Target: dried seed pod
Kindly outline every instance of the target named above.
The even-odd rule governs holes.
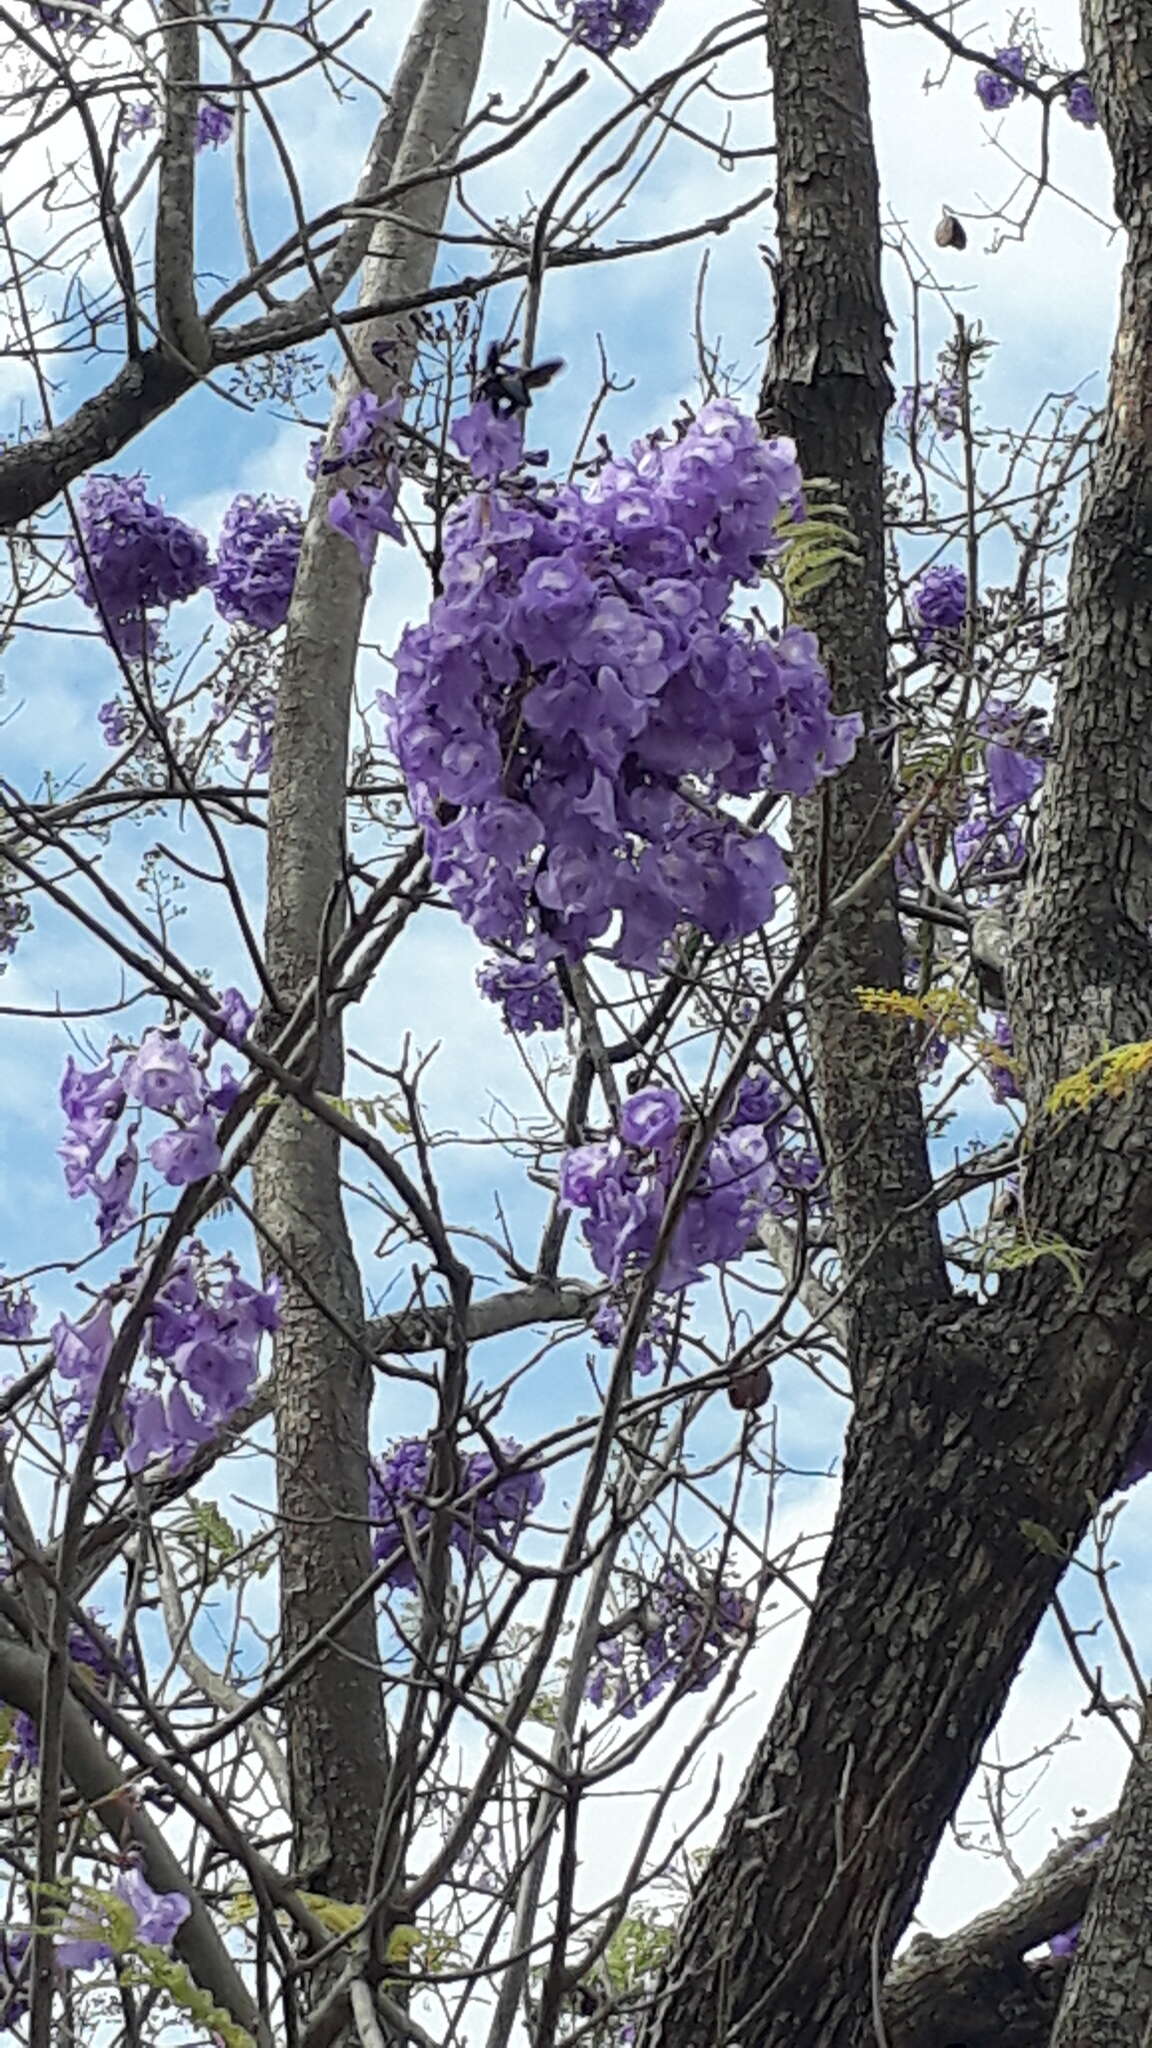
[[[732,1379],[727,1387],[727,1394],[730,1405],[739,1412],[760,1409],[768,1399],[772,1390],[772,1377],[766,1365],[757,1365],[747,1372]]]
[[[935,231],[935,240],[938,246],[944,248],[965,249],[967,245],[967,234],[960,221],[945,208]]]

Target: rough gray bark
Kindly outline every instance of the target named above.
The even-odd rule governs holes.
[[[1145,2048],[1152,2025],[1152,1708],[1145,1709],[1142,1731],[1083,1923],[1080,1943],[1052,2033],[1050,2048]]]
[[[1078,1293],[1057,1261],[1042,1260],[1010,1278],[989,1307],[895,1298],[885,1339],[886,1265],[878,1254],[857,1326],[871,1343],[846,1451],[842,1503],[803,1646],[716,1851],[686,1914],[645,2041],[667,2048],[875,2048],[884,1976],[929,1864],[1061,1573],[1061,1561],[1114,1483],[1152,1390],[1152,1122],[1146,1090],[1099,1101],[1061,1127],[1044,1109],[1051,1086],[1106,1046],[1152,1037],[1152,955],[1148,946],[1152,717],[1152,0],[1086,0],[1091,75],[1100,82],[1129,246],[1107,421],[1082,515],[1072,574],[1072,612],[1045,810],[1046,850],[1020,928],[1010,992],[1028,1072],[1033,1149],[1025,1182],[1029,1222],[1079,1248],[1083,1285]],[[855,11],[841,4],[815,11],[775,5],[782,209],[810,204],[855,146],[866,103],[843,68]],[[787,178],[790,91],[812,112],[821,81],[828,95],[800,193]],[[848,1171],[832,1181],[842,1245],[854,1227]],[[835,288],[827,239],[796,251]],[[919,1127],[911,1113],[887,1141],[907,1157]],[[860,228],[853,188],[841,173],[842,226]]]
[[[806,477],[834,478],[861,550],[806,607],[805,622],[817,633],[839,709],[862,711],[866,733],[884,722],[887,667],[882,434],[890,400],[888,318],[881,284],[879,194],[862,38],[856,0],[833,0],[816,11],[796,0],[775,0],[767,15],[779,169],[774,327],[761,404],[766,429],[794,437]],[[923,1307],[946,1299],[948,1288],[935,1212],[913,1055],[904,1035],[894,1047],[862,1011],[854,991],[860,986],[903,987],[903,954],[894,875],[884,872],[820,943],[806,977],[806,1013],[842,1266],[851,1281],[855,1358],[865,1370],[875,1343],[891,1343],[895,1324],[912,1327]],[[876,747],[865,737],[852,764],[818,798],[797,807],[794,829],[799,906],[806,921],[882,852],[895,830],[889,777]]]
[[[283,1106],[254,1161],[258,1216],[283,1254],[283,1320],[275,1357],[283,1653],[294,1658],[370,1573],[367,1515],[369,1364],[340,1332],[363,1327],[363,1301],[339,1187],[339,1146],[335,1134],[291,1104]],[[353,546],[326,522],[331,481],[320,479],[310,509],[283,656],[270,787],[267,958],[282,1013],[289,1013],[342,920],[346,770],[353,683],[368,577]],[[314,1660],[284,1700],[297,1867],[313,1888],[348,1900],[364,1897],[387,1759],[373,1610],[368,1602],[328,1654]],[[469,106],[482,48],[487,0],[425,0],[400,67],[394,98],[412,107],[395,167],[397,178],[450,159]],[[360,300],[423,289],[430,280],[449,187],[447,177],[410,194],[403,213],[414,229],[380,228],[365,265]],[[352,331],[355,362],[341,378],[333,419],[363,382],[384,398],[404,380],[411,358],[411,336],[393,328],[397,356],[385,371],[370,352],[382,329],[370,324]],[[322,1092],[340,1094],[343,1066],[341,1034],[334,1021],[325,1031],[314,1078]],[[317,1292],[339,1319],[335,1323],[314,1307]]]

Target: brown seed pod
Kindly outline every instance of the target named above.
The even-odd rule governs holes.
[[[748,1372],[733,1378],[728,1385],[727,1394],[730,1405],[738,1411],[748,1411],[758,1409],[768,1400],[772,1390],[772,1377],[766,1365],[758,1365]]]
[[[944,248],[965,249],[967,245],[967,234],[960,221],[951,213],[946,208],[935,230],[935,240],[938,246]]]

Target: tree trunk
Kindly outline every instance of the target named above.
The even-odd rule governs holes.
[[[365,1355],[344,1333],[365,1327],[361,1286],[340,1195],[338,1141],[332,1132],[294,1106],[283,1106],[260,1149],[255,1168],[258,1218],[270,1234],[285,1293],[275,1355],[282,1655],[294,1659],[369,1574],[368,1423],[373,1378]],[[341,929],[347,756],[354,676],[369,578],[352,543],[327,524],[328,498],[341,479],[320,478],[314,491],[288,625],[279,688],[269,806],[267,956],[282,1015],[288,1013],[314,975],[324,947]],[[365,1897],[382,1790],[386,1747],[373,1607],[368,1602],[326,1653],[315,1658],[284,1697],[297,1869],[312,1888],[349,1901]],[[397,73],[392,100],[398,131],[393,173],[398,179],[437,161],[450,162],[469,107],[482,50],[487,0],[425,0]],[[408,195],[403,214],[418,232],[382,226],[364,268],[360,302],[424,289],[431,280],[450,183],[446,178]],[[353,329],[354,362],[341,377],[333,419],[362,384],[386,398],[408,375],[414,348],[412,332],[371,323]],[[318,1055],[315,1086],[339,1095],[344,1063],[339,1027],[329,1023]],[[397,345],[385,370],[370,351],[385,331]]]
[[[1009,964],[1013,1014],[1027,1062],[1032,1139],[1025,1189],[1029,1224],[1077,1248],[1079,1288],[1058,1260],[1042,1258],[1006,1279],[991,1305],[933,1300],[928,1266],[898,1287],[882,1248],[870,1259],[856,1335],[866,1346],[837,1522],[799,1658],[684,1923],[645,2038],[647,2048],[876,2048],[884,1973],[932,1858],[1093,1503],[1111,1491],[1152,1389],[1152,1124],[1145,1081],[1059,1126],[1044,1107],[1052,1084],[1109,1045],[1152,1038],[1148,815],[1152,802],[1152,237],[1152,0],[1086,0],[1087,49],[1117,167],[1118,209],[1130,242],[1107,420],[1082,516],[1072,573],[1072,613],[1044,814],[1045,850]],[[785,341],[804,327],[795,307],[859,288],[817,205],[835,186],[863,207],[875,185],[858,170],[867,140],[865,87],[853,10],[838,0],[818,13],[789,0],[773,6],[783,259],[774,374],[803,384]],[[803,449],[804,402],[817,416],[828,474],[855,473],[866,415],[849,394],[879,380],[874,308],[856,368],[839,366],[842,429],[811,399],[793,404]],[[863,1144],[832,1180],[839,1244],[850,1257],[866,1171]],[[921,1120],[892,1075],[890,1157],[915,1163]],[[834,972],[813,1005],[813,1052],[829,1062]],[[811,270],[789,311],[787,257]],[[816,377],[825,328],[809,314],[810,372]],[[834,829],[855,830],[850,787]],[[858,1062],[853,1080],[865,1102],[874,1080]],[[835,943],[855,973],[850,925]],[[844,702],[863,701],[845,672]],[[840,1114],[821,1073],[829,1120]]]
[[[805,922],[879,855],[894,831],[892,791],[885,765],[868,734],[885,721],[887,672],[883,436],[889,402],[888,319],[882,288],[879,195],[862,34],[856,0],[833,0],[816,10],[797,0],[774,0],[768,15],[778,157],[776,299],[774,329],[761,403],[765,430],[794,438],[805,477],[833,479],[861,549],[806,606],[804,623],[817,633],[839,711],[860,710],[866,731],[853,763],[817,798],[796,806],[793,826],[800,911]],[[948,1286],[935,1215],[915,1064],[906,1034],[894,1045],[862,1011],[855,992],[860,986],[903,987],[903,954],[894,877],[889,869],[872,885],[820,944],[806,978],[806,1015],[842,1270],[850,1278],[854,1361],[865,1368],[875,1346],[914,1329],[923,1307],[947,1299]]]

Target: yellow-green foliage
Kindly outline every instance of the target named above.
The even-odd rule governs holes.
[[[955,989],[937,987],[918,995],[892,990],[872,988],[856,988],[855,993],[862,1009],[869,1015],[894,1017],[920,1023],[951,1042],[956,1042],[976,1029],[979,1011],[972,998]],[[998,1054],[999,1063],[1008,1064],[1004,1057]]]
[[[1120,1098],[1129,1092],[1137,1080],[1152,1067],[1152,1040],[1123,1045],[1106,1052],[1084,1067],[1065,1077],[1054,1085],[1047,1099],[1047,1107],[1053,1114],[1083,1110],[1102,1097]]]
[[[829,478],[805,479],[804,491],[806,510],[804,520],[795,522],[786,508],[776,517],[775,532],[786,544],[782,555],[773,570],[791,612],[798,609],[817,591],[828,583],[845,562],[855,559],[861,552],[845,507],[831,495],[838,488]]]
[[[121,1972],[122,1981],[129,1986],[155,1989],[165,1993],[172,2004],[222,2044],[222,2048],[256,2048],[253,2036],[215,2003],[210,1994],[195,1983],[185,1965],[161,1947],[137,1942],[129,1952]]]

